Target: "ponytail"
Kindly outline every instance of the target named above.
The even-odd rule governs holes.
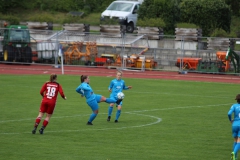
[[[80,80],[82,84],[86,78],[87,79],[88,76],[86,75],[81,75]]]
[[[57,76],[55,73],[53,74],[51,74],[50,77],[50,82],[54,82],[56,80]]]

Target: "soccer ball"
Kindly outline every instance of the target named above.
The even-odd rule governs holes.
[[[125,96],[123,92],[120,92],[117,94],[117,98],[120,99],[124,99],[124,95]]]

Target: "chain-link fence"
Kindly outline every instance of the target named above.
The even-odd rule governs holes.
[[[120,34],[94,33],[63,30],[60,31],[24,29],[14,28],[10,29],[2,28],[0,31],[0,63],[7,63],[46,64],[59,66],[62,62],[65,65],[79,65],[99,67],[118,68],[137,70],[163,70],[185,72],[198,72],[239,74],[239,52],[240,48],[238,43],[240,39],[208,37],[193,38],[188,36],[174,36],[160,35],[158,40],[147,39],[150,36],[144,35],[126,34],[121,32]]]

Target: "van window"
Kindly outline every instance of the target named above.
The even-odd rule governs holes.
[[[133,12],[136,13],[138,12],[140,5],[136,5],[134,8]]]
[[[129,3],[123,3],[115,2],[117,3],[112,3],[107,9],[107,10],[120,11],[127,12],[131,12],[131,10],[133,6],[133,4]]]

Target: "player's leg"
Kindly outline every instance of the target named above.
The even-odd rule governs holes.
[[[236,160],[237,158],[237,154],[240,149],[240,138],[238,136],[237,141],[237,143],[234,148],[234,152],[233,150],[234,154]]]
[[[44,113],[45,113],[47,109],[46,102],[42,102],[40,106],[39,113],[36,119],[35,120],[34,129],[33,127],[32,134],[35,134],[38,126],[40,124],[41,120],[44,115]]]
[[[40,134],[43,134],[44,130],[47,126],[54,111],[54,110],[56,103],[54,102],[48,102],[47,105],[46,117],[43,122],[42,125],[41,129],[39,131]]]
[[[99,107],[97,101],[96,100],[92,100],[94,101],[87,102],[88,104],[91,108],[93,112],[92,113],[89,118],[89,121],[88,119],[87,125],[93,125],[92,122],[97,116],[99,111]]]
[[[43,134],[44,129],[46,128],[50,119],[52,115],[53,114],[48,114],[47,112],[46,117],[43,122],[41,129],[39,131],[40,134]]]
[[[107,121],[110,121],[113,109],[113,107],[115,103],[117,100],[117,98],[113,96],[111,96],[110,99],[113,99],[115,102],[109,104],[108,110],[108,114]]]
[[[35,120],[34,129],[33,127],[32,134],[35,134],[38,126],[41,121],[42,117],[43,117],[44,113],[40,112],[39,113],[36,119]]]
[[[240,147],[240,137],[239,139],[240,135],[239,127],[237,126],[232,126],[232,135],[234,138],[234,143],[236,143],[233,149],[233,152],[231,154],[231,159],[234,160],[235,160],[237,156],[237,152],[239,151]]]
[[[237,138],[234,138],[233,147],[232,151],[234,151],[235,147],[237,144]],[[237,158],[237,155],[234,154],[234,158],[236,156]]]
[[[108,98],[105,97],[101,95],[96,95],[96,99],[98,103],[103,102],[110,103],[108,104],[115,103],[119,103],[123,100],[118,99],[120,100],[118,100],[112,97]]]
[[[122,101],[117,107],[116,115],[115,122],[117,123],[119,118],[121,114],[122,105]]]
[[[113,110],[114,103],[110,103],[112,104],[109,104],[108,111],[108,116],[107,121],[110,121],[112,112]]]

